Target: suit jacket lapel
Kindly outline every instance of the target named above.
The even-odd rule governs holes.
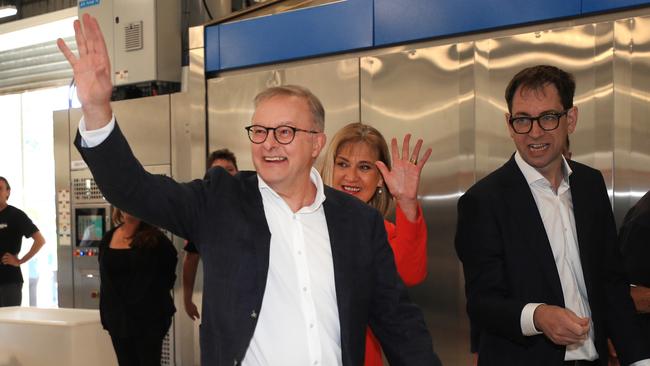
[[[350,319],[350,298],[352,289],[353,279],[349,278],[349,266],[345,248],[346,246],[351,245],[348,238],[353,229],[350,225],[350,221],[347,216],[347,211],[345,211],[335,196],[330,193],[332,189],[326,186],[325,191],[326,199],[323,204],[328,230],[332,254],[339,317],[341,336],[341,342],[343,363],[346,364],[345,358],[349,356],[349,350],[345,349],[349,342],[350,330],[352,319]]]
[[[583,275],[588,292],[588,295],[591,294],[591,282],[592,275],[590,258],[592,253],[590,244],[593,240],[590,228],[595,224],[590,221],[590,212],[594,209],[591,203],[593,199],[585,189],[585,185],[581,180],[581,176],[575,173],[571,175],[569,180],[570,184],[577,241]]]
[[[519,231],[520,235],[516,236],[515,240],[522,239],[522,245],[529,245],[540,266],[543,274],[552,288],[554,297],[558,301],[560,305],[564,306],[564,302],[560,279],[554,257],[544,225],[530,188],[523,174],[517,165],[513,157],[506,163],[505,167],[507,172],[507,176],[504,196],[511,208],[516,225]]]
[[[268,275],[270,252],[270,244],[271,234],[266,220],[262,198],[259,189],[257,176],[254,172],[252,175],[242,178],[244,192],[242,196],[245,204],[243,205],[244,215],[250,223],[252,243],[255,249],[256,265],[256,279],[257,285],[260,290],[259,295],[263,296],[264,291]]]

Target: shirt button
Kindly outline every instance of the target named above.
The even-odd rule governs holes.
[[[314,328],[314,324],[312,322],[309,326],[310,328]]]
[[[300,250],[298,250],[297,254],[300,255],[302,254],[302,251]]]
[[[303,292],[307,292],[307,287],[303,287]]]
[[[257,318],[258,315],[255,310],[253,310],[250,316],[250,317],[254,319]]]
[[[313,362],[313,365],[318,365],[319,362],[317,360]]]

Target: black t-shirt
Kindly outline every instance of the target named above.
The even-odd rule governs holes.
[[[4,210],[0,211],[0,256],[9,253],[17,256],[20,251],[23,236],[28,238],[38,231],[38,229],[24,212],[10,205],[8,205]],[[0,284],[15,283],[22,283],[23,280],[20,268],[0,263]]]

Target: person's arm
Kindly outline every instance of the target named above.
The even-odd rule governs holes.
[[[198,253],[187,251],[184,258],[183,265],[182,284],[183,282],[183,295],[185,310],[189,317],[193,320],[199,319],[200,315],[197,306],[193,303],[192,298],[196,274],[200,258]]]
[[[5,253],[2,258],[2,263],[6,265],[11,265],[17,267],[26,262],[30,260],[33,256],[37,254],[40,249],[42,248],[45,243],[45,240],[40,231],[36,231],[36,232],[32,234],[33,243],[29,251],[20,259],[16,256],[10,253]]]
[[[382,218],[376,213],[372,235],[372,243],[374,247],[373,264],[374,288],[370,302],[368,323],[372,331],[378,339],[389,362],[392,366],[411,365],[440,365],[440,361],[433,350],[432,340],[425,323],[423,315],[420,309],[410,301],[405,287],[400,279],[396,270],[393,254],[388,242]]]
[[[630,288],[630,294],[634,302],[636,309],[638,313],[650,313],[650,288],[642,286],[635,286]]]
[[[427,230],[426,223],[423,217],[421,207],[417,206],[416,220],[412,221],[407,218],[399,203],[396,210],[396,221],[394,225],[386,221],[386,228],[389,238],[389,242],[393,250],[395,261],[399,275],[407,286],[413,286],[419,284],[426,278],[427,272]]]
[[[458,200],[458,215],[455,242],[457,254],[463,265],[467,302],[467,311],[473,326],[499,335],[521,344],[528,343],[527,338],[524,334],[521,325],[521,315],[526,303],[522,301],[508,298],[507,277],[504,267],[503,248],[504,244],[494,208],[498,207],[485,198],[475,194],[467,193]]]
[[[600,222],[594,227],[598,229],[595,243],[600,251],[601,263],[598,274],[603,282],[604,303],[602,308],[605,315],[606,332],[611,339],[621,364],[637,365],[650,365],[650,350],[646,348],[639,325],[636,318],[634,304],[630,295],[629,283],[626,275],[621,252],[619,248],[614,217],[606,186],[602,175],[598,174],[597,180],[591,184],[596,201]]]

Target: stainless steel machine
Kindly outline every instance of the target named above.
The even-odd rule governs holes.
[[[618,222],[635,201],[650,188],[650,130],[647,123],[650,68],[650,60],[645,56],[650,46],[650,9],[637,9],[632,11],[433,41],[288,63],[224,72],[206,80],[203,70],[204,49],[202,27],[192,28],[190,40],[190,72],[187,92],[115,103],[115,112],[137,156],[148,169],[160,169],[178,180],[187,180],[203,176],[206,151],[227,147],[237,155],[240,169],[252,169],[249,142],[242,128],[249,124],[253,110],[252,99],[256,93],[271,85],[298,84],[306,86],[322,99],[326,112],[326,132],[330,137],[344,124],[359,120],[376,126],[387,138],[400,137],[409,132],[424,139],[424,147],[432,147],[433,153],[423,172],[420,197],[428,227],[429,274],[425,283],[410,289],[412,299],[422,307],[437,350],[445,365],[466,365],[470,363],[468,321],[466,316],[462,270],[454,249],[457,200],[472,184],[505,162],[514,151],[504,119],[506,107],[503,95],[507,82],[518,71],[533,64],[550,63],[574,72],[578,87],[575,100],[580,112],[577,130],[571,137],[573,158],[601,170],[605,177]],[[75,179],[81,179],[81,188],[93,190],[93,184],[71,143],[79,116],[78,110],[56,112],[55,137],[59,232],[59,296],[62,306],[80,306],[90,304],[96,279],[88,277],[92,255],[76,256],[74,210],[102,204],[102,200],[85,201],[74,196]],[[175,359],[178,365],[198,365],[198,333],[182,310],[182,303],[177,301]],[[197,284],[199,295],[202,284],[199,277]]]

